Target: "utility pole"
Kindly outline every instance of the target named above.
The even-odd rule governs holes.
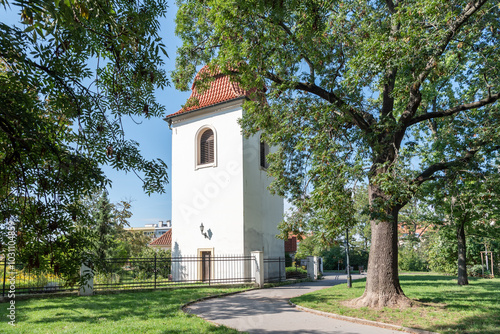
[[[347,287],[350,288],[352,287],[351,276],[350,266],[349,257],[349,239],[348,228],[346,228],[346,255],[347,281]]]

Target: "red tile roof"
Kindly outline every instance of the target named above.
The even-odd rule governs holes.
[[[285,240],[284,242],[285,252],[291,252],[293,253],[297,251],[297,238],[296,236],[292,236]]]
[[[153,241],[148,245],[152,246],[171,246],[172,240],[172,229],[170,229],[158,238]]]
[[[416,237],[419,238],[424,234],[429,227],[428,225],[423,225],[417,224],[417,226],[412,226],[412,228],[415,227],[415,231],[411,231],[409,226],[404,222],[399,222],[398,225],[398,232],[401,234],[409,234],[410,232],[414,232]]]
[[[242,97],[248,97],[250,92],[242,89],[238,83],[231,82],[228,76],[221,73],[217,69],[216,73],[210,75],[215,79],[210,84],[210,88],[206,89],[201,95],[195,87],[198,80],[209,71],[208,65],[205,65],[198,73],[195,78],[191,88],[192,92],[184,107],[175,113],[166,116],[167,119],[187,112],[210,106]]]

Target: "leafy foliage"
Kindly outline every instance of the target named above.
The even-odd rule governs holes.
[[[135,141],[126,139],[122,125],[123,117],[160,117],[165,109],[154,98],[154,89],[165,87],[168,83],[163,66],[162,51],[166,54],[159,35],[158,18],[164,15],[167,7],[164,1],[146,1],[132,2],[123,0],[105,1],[46,1],[2,0],[3,11],[19,18],[22,24],[0,23],[0,178],[0,221],[15,221],[20,259],[35,267],[39,265],[38,257],[51,256],[51,265],[73,271],[82,259],[81,250],[85,248],[89,230],[74,227],[76,221],[85,221],[85,208],[78,202],[82,197],[108,185],[109,181],[102,172],[100,166],[107,164],[118,170],[137,173],[143,178],[145,192],[162,192],[167,181],[166,164],[158,158],[150,161],[143,158]]]
[[[454,173],[447,179],[438,179],[426,185],[427,202],[435,208],[433,214],[441,219],[437,223],[439,236],[433,236],[433,241],[441,245],[437,250],[434,245],[429,246],[432,253],[429,259],[432,270],[457,273],[457,268],[451,268],[453,262],[457,263],[458,257],[458,274],[466,280],[467,274],[467,266],[478,263],[480,251],[496,243],[500,237],[500,232],[497,226],[500,215],[500,179],[498,173],[498,166],[494,159],[475,162],[474,168],[468,171],[458,170],[449,170],[449,174]],[[451,245],[453,238],[456,245]]]
[[[136,265],[140,275],[142,274],[141,278],[149,278],[155,273],[154,268],[157,268],[156,274],[166,278],[171,274],[171,265],[172,261],[171,256],[171,250],[161,250],[150,248],[146,248],[139,254],[139,258],[147,258],[148,260],[155,259],[155,262],[149,261],[138,261]]]
[[[407,245],[405,245],[399,249],[399,256],[398,261],[399,269],[405,271],[419,272],[424,271],[428,271],[428,264],[424,255],[421,248],[416,249]]]
[[[361,306],[384,306],[404,300],[397,278],[397,221],[399,211],[428,180],[447,177],[445,171],[453,168],[469,170],[472,158],[490,158],[500,147],[500,109],[497,101],[500,97],[500,48],[500,8],[495,0],[402,2],[398,1],[262,1],[182,0],[177,17],[177,32],[183,40],[174,74],[175,86],[186,90],[199,65],[206,64],[219,69],[246,88],[255,90],[255,96],[245,103],[246,112],[241,122],[245,135],[262,134],[263,140],[280,148],[268,158],[271,164],[267,171],[276,179],[270,187],[276,194],[286,196],[307,218],[311,228],[329,240],[354,223],[351,192],[357,180],[368,178],[372,235],[368,293],[360,299]],[[441,129],[437,138],[431,134],[435,128]],[[260,97],[265,86],[267,100]],[[294,225],[281,227],[294,231]]]
[[[431,233],[429,237],[430,239],[425,248],[426,258],[429,264],[429,269],[434,272],[439,272],[457,275],[457,249],[456,234],[453,229],[445,228],[436,233]],[[485,250],[483,235],[472,235],[468,234],[466,238],[467,247],[466,252],[467,263],[468,269],[475,266],[481,266],[481,259],[480,252]],[[497,238],[496,240],[491,240],[488,244],[488,249],[492,251],[497,255],[500,251],[500,243]],[[494,263],[496,273],[499,269],[499,264],[498,257],[495,255],[496,262]],[[468,272],[469,276],[474,276],[474,272]]]

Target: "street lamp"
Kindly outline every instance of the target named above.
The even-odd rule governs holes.
[[[352,287],[351,276],[350,266],[349,255],[349,239],[348,228],[346,228],[346,257],[347,275],[347,287],[350,288]]]
[[[203,223],[201,223],[200,228],[201,233],[205,238],[209,239],[209,237],[207,233],[205,232],[204,231],[204,227]]]

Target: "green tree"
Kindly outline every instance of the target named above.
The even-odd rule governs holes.
[[[111,256],[111,252],[114,247],[116,247],[116,239],[117,229],[115,224],[115,218],[112,213],[112,205],[109,201],[106,190],[104,191],[100,197],[97,206],[95,226],[95,232],[96,236],[95,238],[94,249],[97,259],[102,261]]]
[[[174,74],[174,82],[178,88],[187,89],[199,65],[207,64],[240,83],[243,88],[256,90],[254,96],[244,104],[246,112],[241,122],[246,136],[261,132],[265,142],[279,146],[279,150],[268,158],[271,163],[268,171],[275,179],[272,188],[275,193],[285,196],[299,208],[315,212],[313,223],[323,220],[323,233],[337,234],[353,222],[351,196],[345,191],[353,188],[354,179],[367,177],[372,235],[366,291],[353,305],[374,307],[410,305],[411,301],[403,294],[398,277],[398,212],[424,183],[437,176],[444,176],[447,169],[457,167],[467,170],[472,157],[488,157],[500,147],[499,118],[500,79],[499,50],[500,9],[494,0],[355,1],[292,0],[288,1],[240,0],[229,2],[218,0],[180,0],[177,18],[177,33],[183,40]],[[430,134],[430,124],[438,124],[445,129],[437,142]],[[208,72],[199,80],[207,82],[214,78]],[[414,164],[425,151],[434,153]],[[266,100],[260,96],[265,87]]]
[[[399,254],[398,265],[400,270],[409,271],[428,271],[428,265],[426,251],[427,251],[426,244],[428,231],[432,228],[433,222],[435,222],[434,211],[429,209],[429,204],[414,196],[400,211],[398,228],[399,232],[398,252]]]
[[[481,236],[486,242],[500,238],[500,232],[496,226],[500,216],[500,178],[497,165],[490,166],[487,162],[476,161],[476,169],[464,172],[460,170],[453,171],[453,177],[437,180],[427,185],[431,190],[430,201],[434,207],[435,211],[443,220],[439,231],[444,234],[443,241],[451,231],[455,232],[456,248],[454,252],[456,259],[456,271],[459,285],[468,285],[467,261],[467,236]],[[442,268],[448,268],[444,264]]]
[[[74,228],[75,221],[85,221],[84,208],[78,204],[78,199],[110,184],[99,166],[107,164],[118,170],[136,172],[143,180],[146,193],[162,192],[167,181],[166,166],[160,159],[148,160],[142,157],[136,142],[125,137],[121,121],[126,117],[145,118],[162,116],[165,108],[156,102],[154,92],[156,88],[164,88],[168,83],[163,65],[162,52],[166,54],[160,38],[158,18],[165,15],[167,6],[165,1],[90,0],[52,1],[0,0],[2,15],[15,15],[21,23],[10,25],[0,22],[0,219],[2,223],[13,221],[17,225],[19,258],[34,266],[39,265],[39,257],[52,256],[53,265],[68,268],[67,261],[81,263],[78,258],[87,230]]]
[[[306,259],[308,255],[309,256],[322,256],[322,254],[325,250],[325,246],[321,243],[318,243],[315,238],[311,235],[299,242],[299,243],[297,251],[295,255],[296,260],[297,259]]]
[[[344,248],[339,245],[335,245],[322,253],[323,262],[325,270],[333,270],[344,269],[346,260],[345,252]]]
[[[439,228],[439,231],[433,231],[428,235],[429,241],[425,248],[430,271],[447,273],[453,275],[458,275],[457,257],[458,253],[458,246],[456,230],[454,226],[444,226]],[[495,254],[500,254],[500,245],[499,238],[494,239],[484,238],[492,235],[482,234],[466,233],[466,256],[467,272],[468,276],[473,276],[481,274],[481,259],[480,252],[485,250],[485,245]],[[495,255],[496,262],[494,262],[495,270],[496,275],[500,272],[498,266],[498,257]]]
[[[119,235],[119,239],[120,243],[126,250],[127,257],[139,257],[141,252],[146,248],[151,241],[150,237],[145,235],[141,232],[127,230],[123,230]]]
[[[130,201],[123,200],[117,203],[110,203],[105,190],[102,190],[82,199],[80,203],[85,209],[85,214],[83,215],[86,219],[77,221],[76,226],[79,229],[87,229],[88,245],[85,251],[93,256],[90,260],[96,263],[106,258],[123,258],[136,257],[147,248],[152,239],[140,232],[126,230],[125,227],[131,227],[128,220],[132,215]]]

